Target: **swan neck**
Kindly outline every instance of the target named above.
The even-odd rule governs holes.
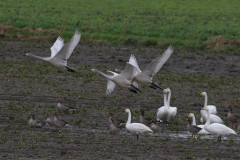
[[[103,76],[104,77],[110,80],[114,79],[112,77],[114,76],[111,76],[107,75],[102,72],[97,70],[96,72]]]
[[[208,110],[207,113],[207,121],[205,125],[206,126],[210,125],[210,114]]]
[[[168,106],[167,102],[166,98],[167,100],[167,94],[164,94],[164,107],[165,111],[168,110],[169,106]]]
[[[28,57],[29,56],[39,59],[46,61],[49,61],[49,57],[46,58],[34,55],[30,53],[28,53]]]
[[[171,95],[171,90],[168,95],[168,96],[167,100],[168,98],[167,102],[169,107],[170,107],[170,103]]]
[[[205,96],[205,102],[204,107],[208,106],[207,105],[207,93]]]
[[[192,117],[192,125],[195,125],[196,127],[196,122],[194,114]]]
[[[130,124],[131,122],[131,112],[129,110],[128,115],[128,120],[126,124]]]

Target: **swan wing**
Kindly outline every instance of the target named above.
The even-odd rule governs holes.
[[[51,49],[51,57],[54,57],[61,49],[64,45],[64,39],[59,36],[53,45],[50,49]]]
[[[159,57],[158,57],[151,62],[142,72],[142,74],[147,76],[151,78],[158,72],[163,65],[169,58],[171,55],[173,51],[173,47],[171,46],[169,46],[167,50]]]
[[[136,68],[128,62],[127,63],[125,68],[119,75],[125,78],[130,81],[133,79],[134,74],[136,70]]]
[[[214,123],[223,123],[222,119],[218,116],[213,114],[210,114],[210,119],[211,121],[209,122]]]
[[[217,114],[217,111],[216,106],[212,105],[208,105],[207,107],[208,107],[210,115],[211,114]]]
[[[108,75],[114,76],[118,75],[118,73],[111,71],[107,70]]]
[[[222,124],[217,123],[214,123],[210,124],[210,125],[206,127],[206,126],[205,124],[204,129],[208,131],[212,134],[221,135],[225,135],[236,134],[236,132],[230,128]]]
[[[138,133],[150,132],[153,132],[150,128],[145,125],[141,123],[131,123],[130,126],[129,124],[127,129],[131,132]]]
[[[115,83],[113,81],[109,80],[107,80],[108,82],[107,81],[107,86],[106,95],[112,94],[110,93],[114,90],[115,86]]]
[[[73,36],[61,49],[55,56],[55,58],[57,58],[63,61],[67,61],[68,57],[69,58],[77,44],[78,44],[80,40],[81,34],[77,29],[75,33]]]
[[[134,55],[131,55],[129,61],[129,63],[135,67],[136,67],[136,74],[139,73],[141,73],[141,70],[140,70],[136,59]]]
[[[201,135],[200,134],[202,135],[206,135],[211,133],[209,132],[204,129],[204,125],[197,125],[197,127],[202,128],[197,134]]]

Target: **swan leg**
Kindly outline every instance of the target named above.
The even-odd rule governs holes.
[[[141,93],[141,90],[140,90],[132,84],[130,85],[136,90],[140,91]]]
[[[221,141],[221,136],[219,136],[218,139],[218,141]]]
[[[128,88],[130,91],[136,94],[137,94],[137,91],[132,89]]]
[[[156,89],[158,89],[152,86],[149,86],[151,88]]]
[[[137,133],[137,141],[139,139],[139,135]]]
[[[74,69],[67,66],[66,65],[67,71],[73,72],[76,72]]]
[[[151,84],[155,87],[158,88],[162,90],[162,88],[156,84],[152,82]]]

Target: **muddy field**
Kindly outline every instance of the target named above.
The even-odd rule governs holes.
[[[114,112],[116,117],[127,119],[127,114],[122,111],[127,108],[132,110],[132,122],[137,122],[140,114],[137,110],[142,108],[146,110],[145,114],[149,117],[155,117],[157,109],[163,105],[163,90],[155,90],[140,85],[142,92],[138,94],[134,94],[117,86],[110,96],[105,95],[107,81],[99,75],[88,70],[94,68],[104,72],[118,68],[123,69],[131,54],[135,54],[141,70],[157,56],[162,54],[167,49],[120,46],[103,46],[78,44],[68,62],[69,66],[75,67],[76,73],[60,72],[49,64],[23,55],[29,52],[41,56],[50,56],[50,48],[53,43],[22,42],[14,41],[0,41],[0,49],[0,130],[0,159],[145,159],[240,159],[240,136],[225,136],[222,142],[217,142],[216,136],[199,136],[195,139],[189,138],[186,129],[186,117],[191,112],[196,115],[197,123],[199,123],[200,111],[204,104],[204,98],[199,95],[205,90],[208,94],[208,103],[216,105],[218,110],[218,114],[227,126],[231,125],[226,118],[227,111],[226,106],[230,103],[234,108],[235,113],[239,113],[240,93],[239,89],[240,57],[221,53],[194,52],[175,50],[171,57],[154,78],[154,82],[158,83],[163,88],[169,87],[172,91],[171,106],[178,106],[178,112],[172,124],[161,132],[160,136],[156,137],[151,134],[140,135],[140,139],[124,130],[118,136],[109,134],[108,110]],[[63,132],[51,130],[46,126],[42,128],[28,128],[29,113],[34,112],[38,120],[45,120],[44,114],[58,111],[60,117],[70,122],[72,126],[65,128]],[[60,113],[56,108],[56,99],[63,101],[67,105],[78,109],[67,114]]]

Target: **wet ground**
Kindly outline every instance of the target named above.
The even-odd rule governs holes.
[[[228,104],[232,105],[235,113],[239,113],[240,92],[239,87],[240,57],[226,54],[197,51],[192,52],[188,51],[176,50],[153,79],[163,88],[169,87],[172,91],[171,106],[178,106],[178,112],[172,124],[165,129],[161,123],[162,134],[156,137],[151,134],[140,135],[139,141],[124,129],[119,135],[113,135],[109,133],[108,111],[114,112],[114,116],[127,120],[127,114],[122,111],[127,108],[132,109],[132,122],[138,122],[139,113],[137,109],[144,108],[146,117],[155,117],[157,109],[163,105],[163,97],[162,90],[155,90],[140,85],[142,92],[138,94],[134,94],[117,86],[110,96],[105,95],[107,81],[99,75],[88,70],[94,68],[104,72],[118,68],[123,69],[131,54],[135,54],[141,70],[157,56],[162,54],[167,49],[120,46],[108,46],[79,44],[74,51],[68,62],[69,66],[74,67],[77,72],[73,73],[59,71],[47,63],[23,55],[29,52],[41,56],[50,56],[51,43],[23,42],[11,41],[0,41],[0,81],[0,155],[1,159],[145,159],[240,159],[240,136],[225,136],[221,142],[217,142],[216,136],[197,136],[197,138],[189,138],[186,129],[186,117],[191,112],[195,114],[199,124],[200,110],[204,104],[204,98],[199,95],[205,90],[208,94],[208,103],[217,105],[218,116],[222,118],[226,126],[231,126],[226,117]],[[43,128],[28,128],[29,112],[34,112],[38,120],[45,120],[44,114],[58,111],[60,117],[70,122],[72,126],[65,128],[63,132],[50,130],[47,125]],[[78,109],[65,115],[56,109],[56,99],[59,99],[67,105]]]

